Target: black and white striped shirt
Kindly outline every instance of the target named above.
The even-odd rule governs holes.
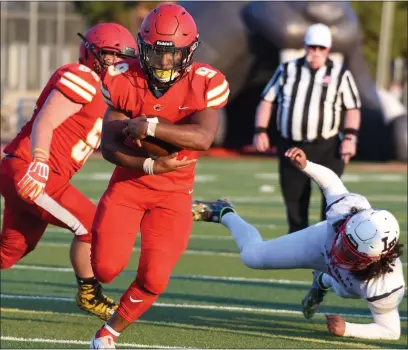
[[[337,135],[341,120],[341,111],[360,108],[361,104],[358,91],[350,71],[343,65],[328,59],[325,65],[317,70],[310,69],[306,63],[306,57],[298,59],[281,64],[269,81],[262,94],[262,99],[278,104],[277,115],[277,127],[283,138],[295,141],[313,141],[319,139],[328,139]]]

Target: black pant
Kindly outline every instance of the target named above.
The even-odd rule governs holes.
[[[337,175],[341,176],[344,170],[344,163],[339,154],[340,141],[337,136],[330,139],[317,141],[310,143],[292,141],[281,138],[278,145],[280,184],[286,208],[287,219],[289,226],[289,233],[309,227],[308,220],[309,205],[311,192],[311,181],[309,177],[293,166],[284,154],[290,147],[299,147],[306,153],[307,159],[311,161],[327,167],[334,171]],[[321,219],[325,221],[325,214],[326,202],[324,196],[322,195]]]

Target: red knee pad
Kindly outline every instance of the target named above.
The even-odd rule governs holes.
[[[92,260],[91,259],[91,263],[92,267],[95,277],[99,282],[104,283],[109,283],[113,281],[117,275],[121,274],[119,273],[124,269],[124,265],[123,267],[119,267],[115,266],[114,265],[111,261],[106,261],[102,263],[96,262]]]
[[[146,259],[140,259],[137,274],[137,279],[141,286],[147,291],[153,294],[159,295],[163,293],[167,286],[171,276],[172,264],[166,263],[169,261],[164,254],[160,260],[158,256],[153,257],[150,260]]]

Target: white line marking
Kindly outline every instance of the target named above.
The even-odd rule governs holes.
[[[275,186],[270,185],[266,184],[264,184],[259,187],[259,192],[264,193],[274,193],[276,190]]]
[[[194,324],[194,325],[184,323],[176,322],[168,322],[165,324],[172,327],[193,330],[204,330],[213,334],[216,332],[228,333],[240,335],[247,335],[265,338],[269,338],[282,339],[294,341],[301,342],[317,343],[326,344],[333,344],[340,345],[343,347],[347,345],[353,348],[379,348],[374,346],[354,341],[350,343],[344,340],[327,340],[315,338],[311,337],[311,338],[302,337],[283,334],[273,334],[267,333],[260,331],[256,331],[246,330],[238,328],[232,329],[223,327],[218,325],[213,327],[198,325]],[[142,322],[146,324],[151,324],[160,326],[163,323],[156,321],[143,321],[139,320],[138,322]],[[196,316],[193,318],[202,319],[207,322],[210,319],[207,317]],[[217,318],[216,323],[220,322]],[[365,339],[360,339],[363,341]]]
[[[51,267],[45,266],[27,265],[15,265],[11,268],[13,269],[24,270],[36,270],[41,271],[60,272],[73,272],[73,269],[69,267]]]
[[[182,254],[189,255],[207,255],[211,256],[216,255],[214,256],[231,257],[239,257],[239,253],[222,252],[218,252],[202,250],[187,250]],[[58,247],[70,247],[71,243],[63,243],[45,242],[41,242],[40,241],[39,246]],[[140,248],[136,247],[132,249],[135,252],[140,252]]]
[[[177,274],[170,277],[177,279],[189,280],[210,281],[226,281],[241,282],[245,282],[265,284],[279,284],[300,285],[311,285],[311,281],[288,280],[282,279],[272,279],[252,278],[240,277],[218,276],[194,275],[179,275]]]
[[[321,340],[314,338],[307,338],[287,335],[273,334],[268,334],[257,331],[253,331],[240,329],[231,329],[218,326],[212,327],[194,324],[194,325],[185,323],[175,322],[165,322],[166,325],[176,328],[188,329],[194,331],[201,330],[217,332],[223,332],[237,334],[242,334],[260,336],[264,337],[285,339],[303,341],[317,343],[326,343],[334,344],[349,345],[349,343],[342,341]],[[17,313],[42,315],[46,315],[80,317],[88,317],[85,315],[70,313],[55,312],[45,311],[29,310],[19,309],[1,308],[1,312]],[[163,322],[157,321],[148,321],[139,319],[137,322],[142,324],[163,326]],[[353,342],[350,344],[354,347],[362,347],[366,348],[367,344]],[[208,320],[211,318],[198,316],[192,316],[195,318],[209,321]]]
[[[17,337],[5,336],[1,335],[0,339],[4,341],[23,342],[41,343],[64,344],[68,344],[89,345],[91,341],[73,340],[58,339],[38,338],[27,338]],[[115,344],[117,347],[140,348],[181,348],[179,347],[173,347],[158,345],[149,345],[133,343],[117,343]]]
[[[93,173],[87,173],[89,174],[84,173],[80,173],[75,175],[74,179],[76,180],[80,180],[85,181],[83,180],[96,181],[106,181],[110,179],[112,175],[112,173],[108,172],[95,172]]]
[[[225,252],[208,251],[204,250],[187,250],[182,254],[187,255],[200,255],[211,256],[232,257],[239,258],[239,253]],[[69,247],[72,245],[69,243],[63,243],[45,242],[41,242],[40,240],[39,246],[58,247]],[[140,252],[140,248],[135,247],[131,250],[135,252]],[[407,266],[407,262],[402,262],[403,266]]]
[[[227,194],[223,194],[222,197],[228,198],[233,204],[275,204],[273,203],[283,204],[282,197],[280,196],[260,196],[256,197],[248,196],[231,196]],[[400,202],[407,203],[407,196],[402,196],[376,195],[372,196],[366,195],[367,199],[371,202],[377,202],[381,201],[386,202]],[[317,196],[311,198],[311,203],[320,203],[320,198]],[[206,197],[201,196],[197,196],[193,199],[202,200],[209,200],[208,196]]]
[[[211,281],[224,281],[245,282],[265,284],[272,284],[307,285],[311,285],[311,281],[288,280],[284,279],[272,279],[252,278],[240,277],[218,276],[196,275],[191,275],[175,274],[170,277],[176,279],[188,280]],[[61,272],[73,272],[73,269],[69,267],[51,267],[47,266],[25,265],[14,265],[11,269],[26,270],[36,270],[40,271]],[[133,274],[136,272],[133,270],[126,270],[121,273],[129,273]]]
[[[111,178],[112,174],[113,173],[105,172],[93,172],[95,173],[81,174],[76,174],[73,180],[90,181],[107,181]],[[195,182],[198,183],[202,183],[213,182],[217,180],[217,175],[213,174],[196,174],[195,177]]]
[[[405,177],[401,174],[367,174],[347,173],[342,176],[342,181],[346,183],[365,182],[397,182],[406,181]],[[265,180],[279,180],[279,173],[258,173],[254,175],[255,178]]]
[[[247,307],[223,306],[203,304],[191,304],[183,303],[185,304],[162,303],[154,303],[153,306],[158,307],[178,308],[189,309],[217,310],[222,311],[237,312],[260,313],[270,314],[279,313],[302,315],[302,312],[293,310],[281,309],[257,308]],[[6,299],[34,300],[62,301],[70,302],[74,302],[74,298],[62,297],[33,296],[29,295],[4,294],[0,294],[0,297]],[[371,318],[371,315],[359,314],[344,314],[340,313],[339,315],[344,317],[348,317]],[[323,316],[329,313],[316,313],[315,315]],[[400,316],[401,320],[407,320],[408,317],[404,316]]]
[[[213,182],[217,180],[217,176],[214,174],[196,174],[195,177],[195,183],[202,183]]]
[[[245,277],[221,276],[195,275],[191,275],[175,274],[170,277],[176,279],[187,280],[210,281],[216,282],[217,281],[223,281],[244,282],[264,284],[276,284],[299,285],[310,285],[311,281],[290,280],[282,279],[249,278]],[[28,270],[48,271],[53,272],[68,272],[72,273],[73,269],[69,267],[51,267],[47,266],[25,265],[14,265],[11,269]],[[136,272],[133,270],[125,270],[121,273],[128,274],[133,274]],[[408,286],[406,286],[404,290],[408,290]],[[408,263],[404,263],[405,265]]]
[[[233,240],[233,237],[229,235],[192,235],[191,234],[190,239],[205,240]],[[72,236],[72,232],[67,229],[62,228],[58,227],[52,227],[47,229],[47,233],[57,233],[59,236],[62,232],[62,234],[66,234]],[[272,229],[276,228],[276,225],[262,224],[258,224],[260,225],[255,225],[253,226],[265,228]]]
[[[198,235],[194,234],[190,236],[190,239],[209,240],[231,240],[234,238],[230,235]],[[286,230],[286,225],[280,225],[261,223],[252,223],[250,224],[258,228],[267,229],[272,229],[270,230],[276,229],[279,227],[285,228]],[[72,236],[72,232],[67,229],[62,228],[54,226],[49,226],[49,228],[47,228],[47,232],[50,233],[61,233],[68,234]]]
[[[223,193],[221,196],[227,198],[235,204],[283,204],[282,197],[280,196],[259,196],[255,197],[249,196],[234,196]],[[379,202],[402,203],[407,203],[407,195],[398,196],[400,195],[366,195],[367,199],[371,202]],[[313,204],[320,204],[320,200],[319,195],[311,198],[310,202]],[[208,195],[207,197],[199,196],[195,196],[194,199],[197,200],[209,200]],[[90,201],[96,204],[99,202],[99,198],[89,198]],[[3,200],[0,202],[3,204]],[[281,217],[284,218],[284,216]]]
[[[279,178],[279,174],[277,173],[258,173],[253,176],[257,179],[268,180],[278,180]]]
[[[235,204],[283,204],[282,197],[280,196],[259,196],[255,197],[249,196],[236,196],[225,194],[221,196],[227,198]],[[367,199],[371,202],[376,202],[407,203],[407,196],[389,195],[366,195]],[[310,202],[313,204],[320,204],[320,200],[319,196],[311,198]],[[209,200],[208,195],[207,197],[199,196],[195,196],[194,199],[197,200]],[[99,198],[89,198],[90,201],[96,204],[99,202]],[[4,203],[2,198],[1,204]],[[281,217],[284,218],[284,216]]]

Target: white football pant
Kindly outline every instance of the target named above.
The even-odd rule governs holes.
[[[324,245],[327,235],[327,222],[324,221],[299,231],[289,234],[283,235],[275,239],[264,241],[258,230],[235,213],[227,213],[222,218],[221,223],[228,228],[236,242],[240,250],[240,257],[242,262],[248,267],[255,269],[294,269],[298,268],[313,269],[324,272],[328,271],[327,270],[324,257]]]

